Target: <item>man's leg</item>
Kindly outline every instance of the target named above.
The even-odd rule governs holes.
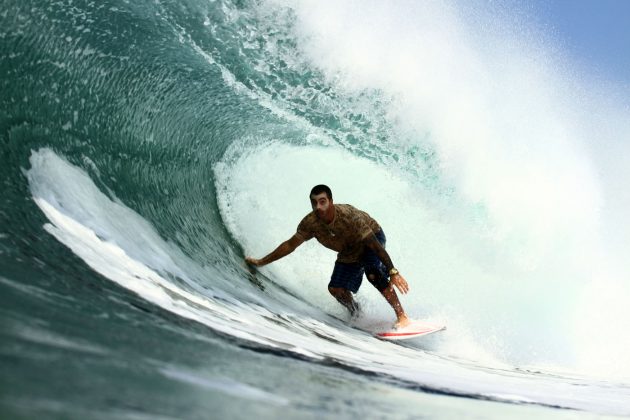
[[[397,318],[397,321],[394,327],[403,327],[409,324],[410,321],[405,312],[394,289],[393,285],[387,283],[387,280],[383,279],[381,273],[373,274],[367,274],[368,279],[372,285],[378,289],[394,310]],[[386,287],[382,288],[386,283]]]
[[[348,309],[350,313],[353,317],[358,315],[359,311],[359,306],[353,297],[353,293],[357,292],[361,284],[364,272],[363,267],[359,264],[342,263],[336,262],[331,278],[328,289],[332,296],[344,306]]]
[[[365,267],[366,276],[371,284],[383,295],[387,302],[391,305],[395,312],[397,319],[395,327],[403,327],[409,324],[410,322],[403,308],[393,287],[389,282],[387,270],[376,254],[370,250],[367,250],[362,259]],[[386,237],[384,231],[382,229],[374,235],[384,248],[386,245]]]
[[[353,316],[358,313],[359,308],[358,304],[354,299],[352,294],[349,290],[339,287],[330,287],[329,285],[328,289],[332,296],[339,302],[348,309],[351,315]]]

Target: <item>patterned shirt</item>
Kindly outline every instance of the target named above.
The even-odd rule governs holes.
[[[319,219],[314,211],[306,215],[299,224],[297,228],[297,236],[306,241],[314,237],[324,246],[338,252],[337,261],[343,263],[352,263],[359,262],[364,251],[363,240],[372,234],[377,233],[382,227],[367,213],[347,204],[334,204],[335,214],[333,221],[329,224]]]

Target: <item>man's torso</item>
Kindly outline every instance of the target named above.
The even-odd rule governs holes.
[[[304,217],[298,226],[297,232],[305,241],[314,237],[324,246],[338,252],[337,262],[350,263],[359,261],[364,251],[363,240],[372,234],[378,232],[381,228],[377,222],[367,213],[347,204],[335,204],[335,217],[332,223],[328,224],[318,218],[313,211]]]

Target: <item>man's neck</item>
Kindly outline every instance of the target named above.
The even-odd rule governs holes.
[[[332,224],[334,221],[336,213],[334,205],[335,204],[331,205],[330,218],[325,218],[323,221],[327,224]]]

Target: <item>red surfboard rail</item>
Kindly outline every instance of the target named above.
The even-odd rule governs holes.
[[[425,335],[444,330],[447,327],[443,325],[430,324],[419,321],[412,321],[412,323],[404,328],[387,331],[383,331],[375,334],[376,337],[381,339],[392,340],[408,339]]]

